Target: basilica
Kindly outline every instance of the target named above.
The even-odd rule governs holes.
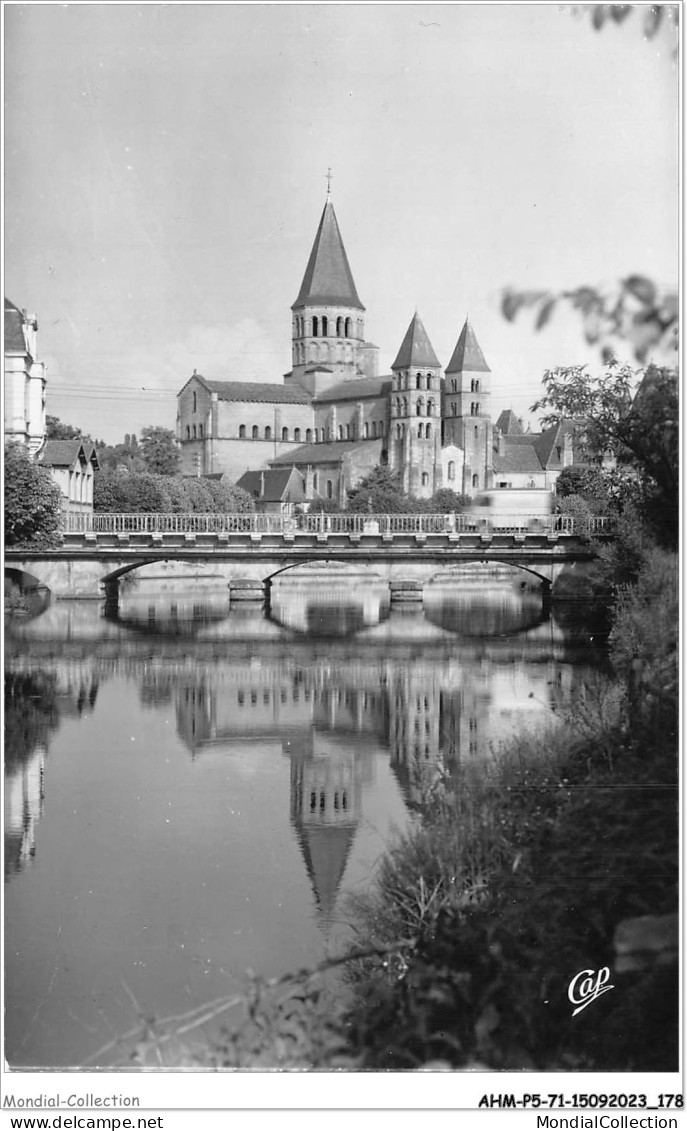
[[[491,373],[469,320],[464,322],[448,365],[443,370],[418,312],[413,314],[389,374],[378,374],[378,348],[365,338],[365,309],[358,295],[333,206],[328,195],[292,314],[292,367],[279,384],[210,379],[194,371],[178,395],[177,430],[184,475],[225,475],[234,482],[255,471],[264,491],[276,473],[295,467],[301,476],[305,500],[324,498],[343,508],[349,491],[378,464],[386,464],[398,475],[403,491],[427,499],[443,487],[468,496],[488,487],[552,487],[560,469],[572,460],[568,438],[557,429],[538,435],[526,434],[512,412],[502,413],[495,429],[491,417]]]

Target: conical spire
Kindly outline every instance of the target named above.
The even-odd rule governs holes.
[[[490,372],[489,368],[467,317],[450,361],[445,370],[445,374],[467,372]]]
[[[441,367],[427,333],[416,310],[402,343],[395,361],[392,366],[392,370],[399,369],[406,369],[412,366],[420,366]]]
[[[292,309],[307,305],[340,305],[365,310],[357,294],[332,203],[327,198],[298,297]]]

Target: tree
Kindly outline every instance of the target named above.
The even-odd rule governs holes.
[[[4,470],[5,538],[7,547],[14,549],[50,549],[59,546],[62,540],[60,532],[61,518],[61,493],[47,469],[33,462],[24,448],[16,443],[5,447]]]
[[[57,416],[50,415],[46,415],[46,428],[45,433],[46,439],[63,440],[68,440],[77,439],[92,443],[91,437],[83,432],[77,427],[62,423]]]
[[[403,492],[397,476],[391,472],[387,465],[380,465],[373,469],[348,495],[348,509],[353,512],[392,513],[414,512],[417,508],[414,500]]]
[[[649,365],[633,399],[632,392],[634,374],[631,369],[611,364],[598,376],[592,376],[584,365],[546,371],[543,380],[545,394],[531,407],[533,412],[545,412],[542,422],[545,428],[566,418],[576,421],[577,438],[587,460],[599,464],[609,453],[617,462],[620,470],[634,477],[636,502],[640,513],[654,535],[665,546],[676,546],[678,537],[679,441],[679,420],[677,372]],[[622,501],[622,489],[618,487],[618,500]],[[611,474],[607,483],[614,482]]]
[[[172,430],[159,426],[148,426],[142,429],[140,447],[146,469],[149,473],[164,475],[174,475],[179,471],[180,455],[177,445],[175,435]]]

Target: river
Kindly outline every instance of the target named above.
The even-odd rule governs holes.
[[[516,574],[487,575],[472,566],[459,581],[454,577],[426,587],[424,601],[390,606],[388,587],[354,573],[300,575],[274,585],[269,606],[231,601],[211,578],[140,577],[103,602],[47,602],[6,624],[5,912],[6,924],[6,1056],[13,1067],[57,1068],[121,1066],[123,1053],[115,1038],[133,1030],[140,1018],[200,1017],[201,1007],[244,988],[247,969],[269,978],[340,953],[353,939],[349,898],[372,883],[378,861],[395,835],[415,821],[424,782],[468,760],[488,760],[509,735],[553,722],[603,659],[603,645],[571,616],[569,607],[550,606]]]

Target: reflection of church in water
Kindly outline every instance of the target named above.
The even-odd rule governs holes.
[[[389,765],[408,807],[417,806],[426,790],[440,775],[457,773],[461,762],[490,757],[492,744],[511,733],[512,721],[505,681],[511,669],[496,670],[489,664],[468,665],[455,659],[418,659],[414,664],[386,657],[370,663],[357,660],[289,667],[275,662],[218,667],[200,677],[179,678],[174,692],[178,732],[194,760],[210,747],[249,749],[251,743],[277,739],[290,762],[290,817],[311,882],[322,925],[330,924],[356,832],[363,817],[365,788],[371,765],[370,751],[389,750]],[[549,660],[534,677],[529,671],[526,697],[548,715],[557,703],[569,699],[575,669]],[[520,701],[523,688],[515,687],[510,696]]]

